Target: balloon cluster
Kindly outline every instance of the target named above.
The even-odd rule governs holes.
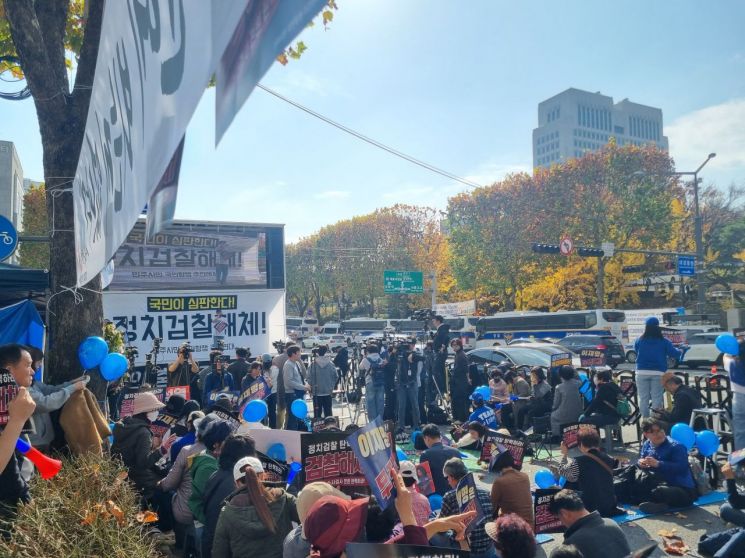
[[[535,474],[535,483],[539,488],[546,489],[558,486],[561,488],[565,487],[566,477],[561,476],[557,479],[549,469],[539,469]]]
[[[697,433],[688,425],[684,423],[677,423],[672,428],[670,434],[671,438],[684,446],[690,451],[694,446],[698,449],[699,453],[705,457],[711,457],[716,453],[720,445],[720,441],[716,433],[710,430],[704,430]]]
[[[96,336],[91,336],[84,340],[78,347],[78,357],[80,362],[84,369],[88,370],[98,367],[103,378],[108,381],[115,381],[122,377],[128,368],[128,362],[125,356],[119,353],[109,353],[107,343],[103,338]]]

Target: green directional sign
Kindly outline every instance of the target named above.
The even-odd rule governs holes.
[[[423,293],[423,273],[418,271],[404,271],[384,270],[384,292],[387,294],[416,294]]]

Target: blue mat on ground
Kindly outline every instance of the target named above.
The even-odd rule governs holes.
[[[546,534],[539,534],[535,536],[536,541],[539,545],[554,540],[554,537],[550,535]]]
[[[648,514],[641,511],[637,508],[633,508],[627,505],[622,506],[629,511],[625,514],[616,516],[611,518],[619,524],[631,522],[655,515],[662,515],[660,514]],[[703,506],[711,504],[721,503],[727,500],[728,494],[722,491],[715,491],[703,496],[702,496],[694,502],[694,506]],[[663,513],[669,513],[682,512],[689,508],[671,508]]]

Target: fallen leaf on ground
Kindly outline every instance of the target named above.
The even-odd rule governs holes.
[[[673,528],[674,529],[662,529],[658,531],[658,535],[664,537],[676,537],[677,529]]]
[[[667,554],[677,556],[683,556],[691,550],[688,546],[680,537],[676,536],[671,537],[663,536],[663,549]]]
[[[674,514],[677,518],[682,519],[687,519],[687,516],[679,512],[677,512]]]
[[[147,510],[149,511],[141,512],[137,513],[135,517],[138,522],[147,524],[148,523],[152,523],[158,521],[158,517],[157,513]]]

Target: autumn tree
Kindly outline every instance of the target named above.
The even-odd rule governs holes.
[[[23,225],[23,235],[47,238],[49,229],[46,202],[46,197],[44,184],[31,187],[24,196]],[[41,269],[48,269],[50,258],[49,244],[45,242],[22,242],[19,249],[20,255],[20,263],[23,267]]]

